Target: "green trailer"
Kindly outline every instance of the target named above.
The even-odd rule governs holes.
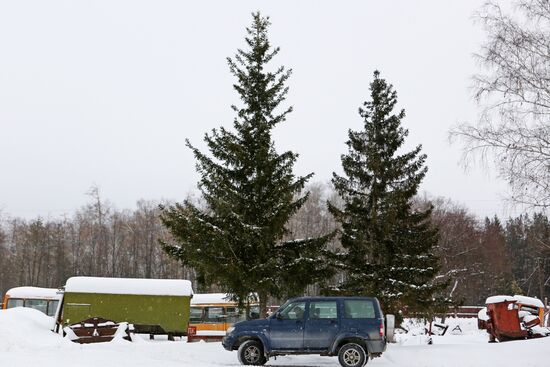
[[[60,314],[58,316],[64,327],[94,317],[99,317],[117,322],[127,322],[133,325],[134,332],[138,333],[159,334],[166,334],[170,337],[186,335],[189,320],[190,302],[193,295],[191,284],[188,280],[156,279],[135,279],[88,277],[72,277],[67,280]]]

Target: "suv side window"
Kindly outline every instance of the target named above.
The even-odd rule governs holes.
[[[337,301],[311,301],[309,307],[309,319],[337,319]]]
[[[374,302],[370,300],[344,300],[344,317],[350,319],[355,319],[374,318],[376,317],[375,312]]]
[[[293,320],[299,320],[303,319],[305,311],[306,303],[304,302],[293,302],[283,309],[280,313],[280,315],[282,319]]]

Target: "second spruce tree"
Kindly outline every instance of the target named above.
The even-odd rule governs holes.
[[[421,145],[409,152],[401,152],[408,131],[401,126],[401,121],[405,116],[404,110],[393,112],[397,102],[397,94],[376,70],[373,81],[370,85],[371,100],[364,103],[359,112],[364,121],[364,129],[360,131],[349,130],[348,153],[341,156],[344,175],[333,174],[332,182],[337,192],[343,200],[344,206],[339,208],[329,203],[329,209],[341,226],[341,243],[345,251],[338,255],[338,261],[345,273],[345,280],[337,286],[341,292],[351,295],[376,295],[381,301],[385,312],[394,313],[399,317],[399,311],[405,306],[411,311],[418,311],[427,314],[433,305],[433,294],[446,286],[433,284],[439,268],[437,259],[433,252],[439,238],[437,231],[430,223],[431,208],[419,209],[413,207],[413,200],[427,171],[425,165],[426,155],[421,154]]]

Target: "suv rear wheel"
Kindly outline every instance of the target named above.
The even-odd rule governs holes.
[[[241,344],[238,350],[238,358],[240,363],[244,365],[261,365],[266,364],[267,360],[264,354],[262,345],[259,341],[253,340],[248,340]]]
[[[340,348],[338,355],[339,362],[342,367],[362,367],[367,363],[368,359],[367,353],[366,353],[364,348],[358,344],[354,343],[347,343]]]

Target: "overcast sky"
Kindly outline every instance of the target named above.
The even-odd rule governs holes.
[[[363,123],[356,110],[368,96],[368,87],[375,69],[397,89],[400,107],[406,108],[405,126],[410,130],[407,147],[423,144],[429,170],[421,189],[433,196],[444,196],[464,205],[480,216],[513,214],[502,201],[506,185],[477,167],[465,173],[460,163],[461,145],[447,143],[448,128],[460,122],[474,122],[478,111],[469,88],[476,64],[472,56],[483,40],[483,31],[471,18],[483,0],[439,1],[176,1],[48,1],[0,1],[0,211],[5,215],[27,217],[69,215],[90,200],[85,194],[93,184],[99,186],[102,195],[120,209],[133,208],[137,199],[180,200],[197,189],[194,157],[184,145],[185,137],[201,148],[203,134],[220,125],[231,127],[234,115],[229,105],[239,103],[225,59],[244,46],[245,29],[251,22],[251,12],[258,10],[271,17],[270,41],[282,49],[272,64],[293,68],[288,101],[296,110],[273,133],[278,151],[290,149],[301,154],[294,170],[298,175],[315,171],[314,181],[328,181],[333,171],[340,172],[340,155],[346,151],[347,129],[360,129]]]

